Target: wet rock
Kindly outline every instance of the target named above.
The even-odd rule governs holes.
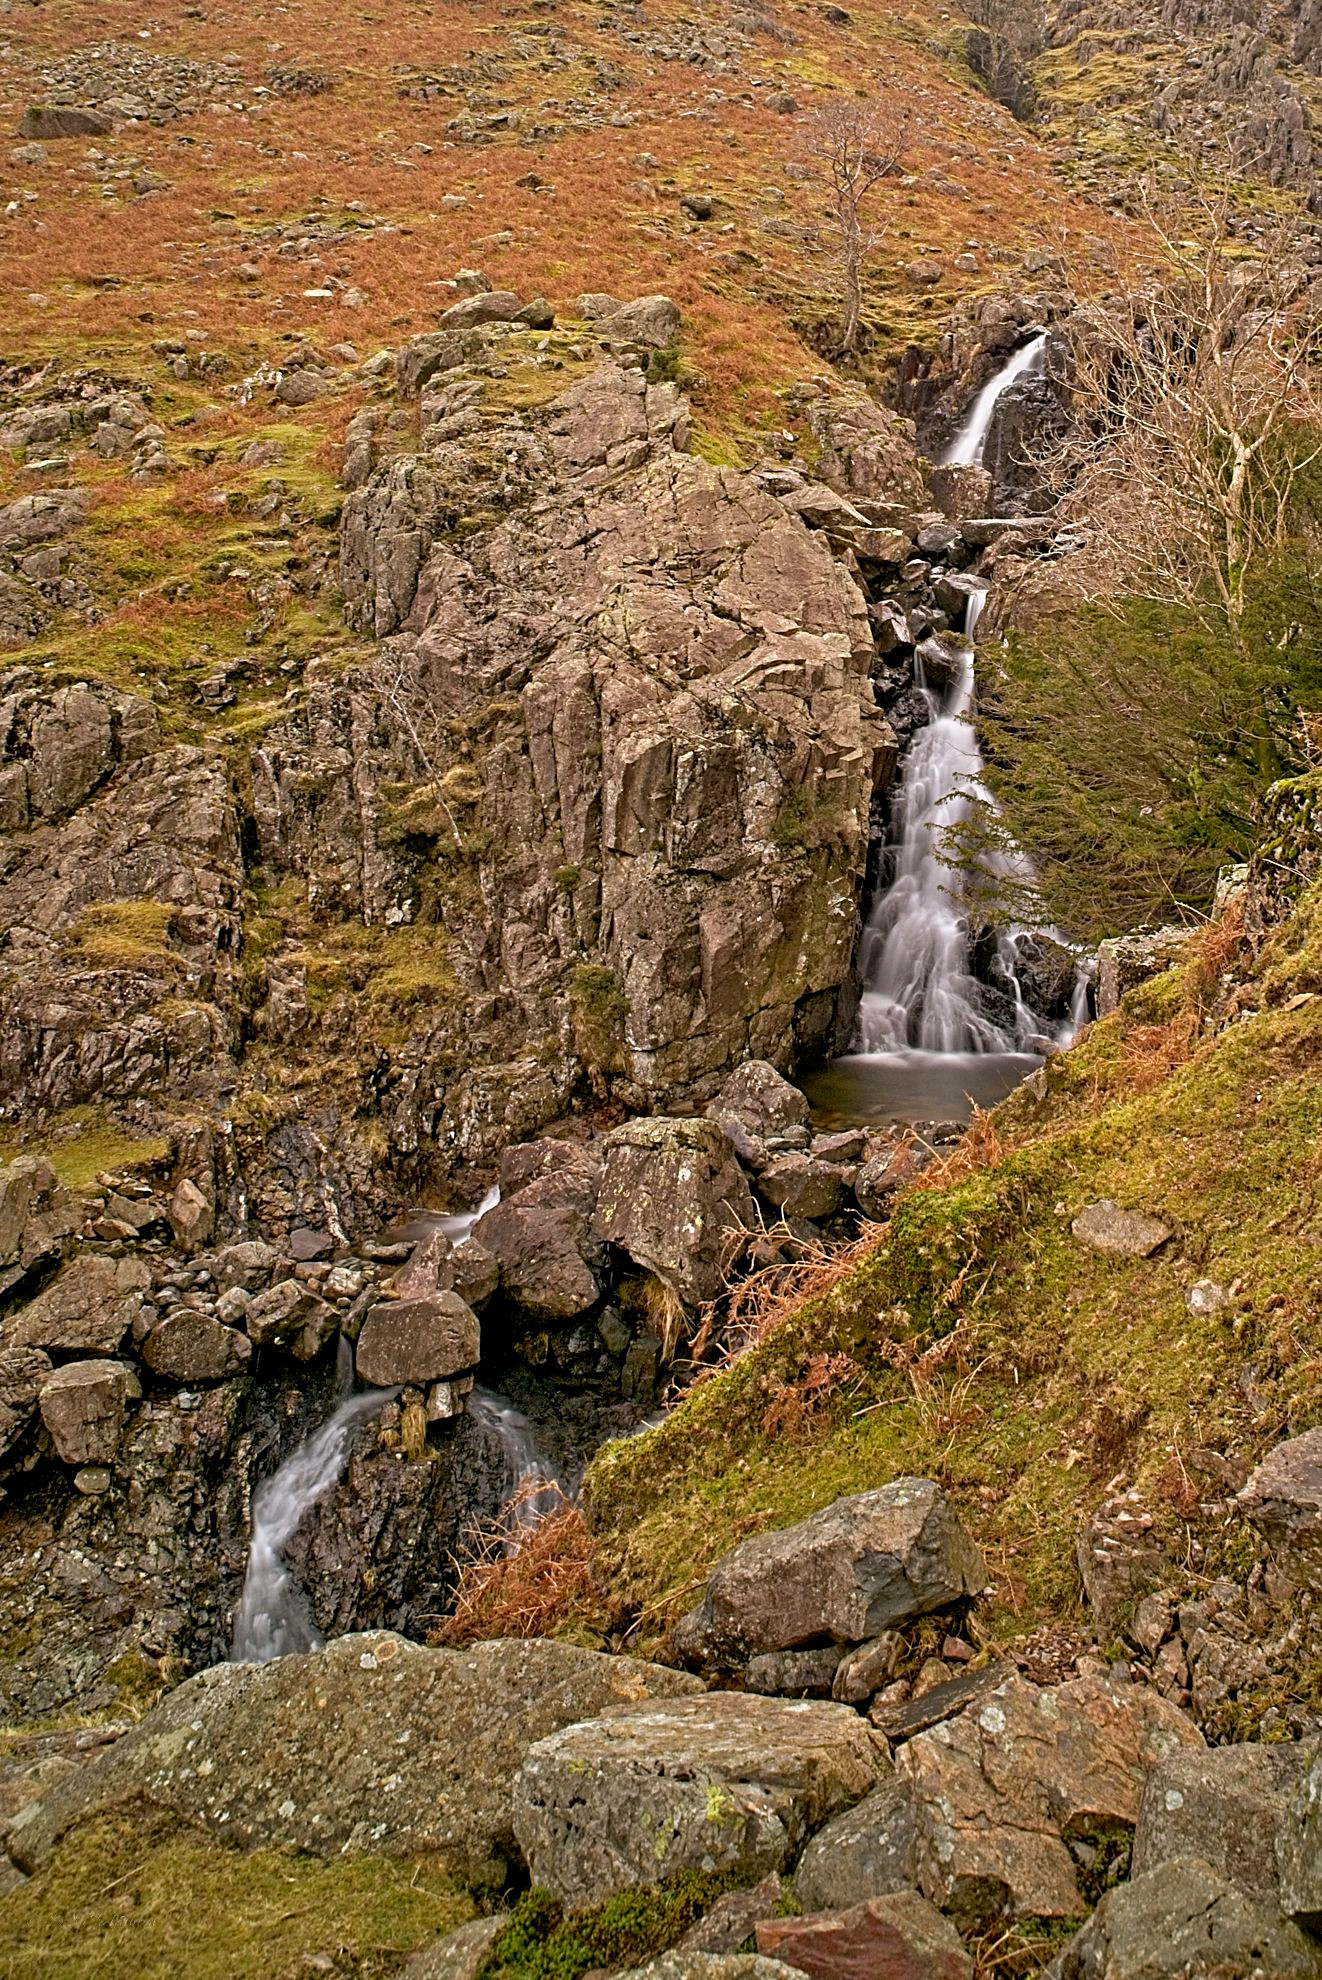
[[[473,1238],[488,1251],[499,1267],[501,1290],[533,1321],[552,1322],[568,1320],[596,1305],[600,1295],[605,1253],[592,1225],[599,1195],[596,1168],[585,1164],[554,1168],[523,1185],[479,1219]]]
[[[787,1218],[821,1220],[835,1215],[844,1204],[847,1191],[845,1176],[839,1166],[804,1153],[793,1152],[770,1161],[758,1177],[758,1194]]]
[[[102,1465],[110,1463],[118,1449],[126,1403],[138,1386],[126,1365],[114,1361],[92,1360],[69,1363],[55,1371],[42,1385],[39,1398],[42,1421],[62,1462],[75,1465]]]
[[[861,1643],[900,1621],[945,1608],[980,1593],[987,1579],[983,1561],[945,1495],[930,1480],[902,1479],[877,1490],[840,1499],[795,1526],[746,1540],[715,1567],[702,1603],[676,1626],[673,1641],[686,1662],[742,1661],[762,1652],[792,1648],[829,1637],[839,1643]]]
[[[26,110],[18,126],[18,133],[23,138],[43,142],[72,138],[108,136],[114,129],[113,118],[96,110],[66,105],[34,105]]]
[[[867,1900],[910,1888],[916,1884],[915,1830],[912,1797],[907,1784],[891,1776],[849,1810],[832,1818],[808,1844],[795,1871],[794,1886],[801,1907],[808,1912],[846,1910]]]
[[[732,1954],[752,1936],[757,1923],[776,1916],[782,1897],[782,1880],[774,1873],[750,1888],[731,1891],[717,1901],[706,1915],[684,1935],[674,1950],[679,1954],[698,1953]]]
[[[141,1309],[141,1295],[150,1282],[146,1265],[138,1258],[117,1259],[83,1252],[35,1300],[0,1325],[0,1341],[6,1347],[29,1347],[85,1354],[113,1354],[120,1346]]]
[[[254,1346],[286,1348],[301,1360],[312,1360],[334,1333],[337,1323],[334,1311],[306,1282],[287,1278],[250,1300],[244,1315],[244,1328]]]
[[[759,1142],[793,1127],[807,1126],[810,1116],[808,1100],[773,1065],[763,1060],[749,1060],[740,1066],[723,1084],[716,1097],[705,1109],[706,1115],[729,1133],[734,1125]]]
[[[1071,1230],[1074,1236],[1089,1249],[1107,1255],[1130,1257],[1149,1257],[1171,1237],[1171,1228],[1145,1212],[1124,1209],[1109,1199],[1086,1206],[1072,1221]]]
[[[925,1894],[956,1918],[984,1921],[997,1916],[1070,1917],[1086,1910],[1072,1850],[1094,1835],[1134,1828],[1148,1774],[1179,1749],[1202,1747],[1201,1737],[1187,1717],[1147,1687],[1122,1687],[1085,1677],[1045,1690],[1014,1677],[962,1713],[908,1742],[896,1758],[897,1772],[913,1794],[918,1882]]]
[[[770,1652],[751,1658],[745,1668],[744,1683],[748,1691],[764,1695],[794,1697],[831,1697],[833,1683],[840,1656],[838,1647],[819,1650]]]
[[[896,1193],[914,1180],[931,1159],[930,1152],[915,1142],[886,1144],[865,1162],[857,1173],[853,1185],[855,1197],[865,1216],[874,1221],[882,1221],[889,1213],[890,1202]]]
[[[212,1316],[188,1309],[171,1315],[153,1327],[141,1349],[143,1361],[156,1374],[180,1383],[217,1382],[239,1372],[248,1362],[253,1347],[248,1337]]]
[[[427,1299],[388,1302],[375,1306],[367,1314],[356,1346],[356,1366],[360,1381],[375,1388],[440,1381],[474,1367],[480,1358],[481,1334],[478,1318],[457,1294],[441,1292]]]
[[[1302,1749],[1295,1744],[1264,1745],[1245,1743],[1177,1753],[1154,1769],[1145,1786],[1135,1832],[1131,1873],[1136,1877],[1180,1856],[1198,1855],[1241,1892],[1276,1899],[1278,1895],[1276,1838],[1301,1769]]]
[[[598,1901],[624,1888],[652,1883],[686,1869],[715,1869],[749,1879],[784,1867],[814,1828],[868,1791],[884,1761],[876,1737],[852,1711],[838,1705],[767,1699],[729,1692],[617,1710],[553,1735],[530,1750],[514,1788],[514,1826],[534,1881],[571,1907]]]
[[[492,1916],[476,1918],[450,1932],[437,1941],[414,1952],[401,1970],[400,1980],[475,1980],[498,1938],[509,1923],[506,1913],[496,1912]]]
[[[1188,1976],[1270,1976],[1270,1980],[1316,1980],[1319,1969],[1318,1949],[1267,1901],[1242,1894],[1208,1863],[1197,1856],[1183,1856],[1108,1893],[1086,1925],[1047,1969],[1049,1980],[1188,1980]]]
[[[756,1936],[759,1950],[809,1975],[811,1980],[973,1980],[974,1964],[954,1925],[915,1891],[903,1891],[867,1900],[847,1910],[769,1921],[758,1926]]]
[[[1313,1738],[1303,1749],[1300,1768],[1277,1832],[1276,1853],[1280,1898],[1283,1909],[1314,1933],[1322,1929],[1322,1743]]]
[[[687,1303],[695,1305],[714,1297],[721,1287],[733,1237],[755,1223],[751,1195],[727,1137],[712,1121],[658,1118],[633,1120],[612,1131],[604,1143],[605,1161],[594,1222],[597,1237],[616,1246],[663,1281]]]
[[[510,1786],[530,1746],[560,1728],[626,1702],[683,1696],[696,1681],[631,1658],[607,1656],[544,1640],[483,1642],[464,1652],[424,1648],[386,1631],[338,1637],[323,1650],[259,1665],[217,1665],[180,1685],[101,1757],[17,1815],[8,1841],[11,1856],[30,1871],[46,1861],[59,1836],[76,1820],[125,1807],[167,1809],[237,1846],[305,1850],[320,1856],[435,1854],[467,1878],[501,1884],[516,1856],[510,1822]]]

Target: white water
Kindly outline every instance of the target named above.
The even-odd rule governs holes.
[[[456,1248],[468,1240],[477,1221],[500,1202],[500,1190],[498,1185],[493,1185],[486,1193],[474,1211],[441,1216],[436,1219],[433,1227],[447,1236]]]
[[[534,1424],[503,1397],[490,1391],[475,1387],[468,1404],[468,1414],[494,1437],[500,1448],[504,1465],[504,1503],[514,1528],[526,1530],[565,1504],[570,1496],[558,1472],[540,1447]]]
[[[972,466],[981,464],[994,409],[1001,395],[1021,377],[1041,370],[1044,362],[1048,333],[1042,332],[1015,352],[1004,367],[993,376],[976,397],[966,418],[947,448],[940,466]]]
[[[943,692],[919,682],[931,715],[906,755],[892,821],[893,875],[874,905],[864,935],[861,961],[864,986],[859,1022],[859,1054],[843,1064],[858,1066],[862,1056],[911,1085],[918,1075],[931,1079],[933,1054],[945,1061],[989,1054],[1022,1061],[1021,1067],[1006,1066],[1011,1079],[1073,1034],[1074,1024],[1055,1028],[1030,1007],[1021,987],[1021,949],[1032,930],[1013,926],[999,937],[990,975],[1000,995],[992,1003],[971,970],[967,912],[970,892],[982,887],[993,902],[999,888],[1022,901],[1035,888],[1031,863],[1015,844],[995,843],[981,852],[973,876],[961,868],[960,828],[996,818],[996,806],[983,781],[983,761],[972,716],[974,689],[974,635],[987,595],[985,588],[969,596],[963,642],[952,645],[953,675]],[[983,390],[948,450],[943,464],[974,464],[980,460],[996,403],[1008,387],[1040,363],[1046,340],[1042,334],[1018,351]],[[1080,1017],[1086,1004],[1086,981],[1075,994]]]
[[[248,1564],[233,1629],[232,1661],[257,1663],[322,1647],[305,1594],[282,1555],[307,1511],[333,1487],[342,1472],[359,1425],[381,1409],[394,1391],[375,1390],[345,1398],[330,1417],[254,1494]]]

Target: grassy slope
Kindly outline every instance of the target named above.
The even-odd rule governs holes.
[[[1208,937],[1202,959],[1157,980],[1050,1066],[1045,1100],[1021,1093],[969,1138],[945,1184],[909,1193],[889,1225],[834,1284],[784,1313],[753,1352],[705,1384],[656,1432],[601,1454],[587,1476],[589,1512],[621,1603],[655,1629],[688,1605],[709,1564],[748,1532],[789,1523],[834,1498],[911,1472],[941,1478],[961,1506],[992,1568],[990,1634],[1007,1638],[1081,1614],[1073,1541],[1083,1519],[1119,1481],[1138,1489],[1172,1558],[1196,1580],[1237,1561],[1237,1523],[1199,1508],[1217,1494],[1199,1483],[1200,1451],[1255,1455],[1322,1415],[1322,1223],[1316,1150],[1322,1119],[1321,897],[1314,891],[1260,961],[1265,987],[1240,996],[1249,1014],[1216,1024],[1221,955]],[[1110,1259],[1085,1251],[1069,1228],[1081,1206],[1104,1197],[1160,1215],[1175,1235],[1151,1261]],[[1214,1318],[1193,1318],[1185,1301],[1190,1285],[1206,1276],[1234,1292]]]

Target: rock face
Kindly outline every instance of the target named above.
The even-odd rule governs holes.
[[[437,1853],[468,1878],[502,1882],[511,1859],[510,1786],[531,1745],[556,1729],[626,1701],[677,1697],[696,1688],[695,1681],[659,1667],[543,1641],[487,1642],[465,1652],[426,1649],[383,1632],[340,1637],[322,1651],[263,1664],[214,1666],[179,1687],[90,1767],[56,1782],[48,1795],[19,1813],[8,1832],[9,1854],[28,1869],[43,1863],[65,1828],[87,1814],[133,1804],[170,1810],[237,1844],[304,1849],[319,1855]]]
[[[1182,1856],[1106,1894],[1091,1920],[1048,1969],[1049,1980],[1186,1980],[1186,1976],[1259,1975],[1276,1980],[1317,1980],[1318,1952],[1299,1929],[1267,1902],[1244,1895],[1200,1857]]]
[[[632,1121],[609,1134],[594,1227],[599,1235],[651,1271],[687,1303],[697,1304],[716,1296],[731,1258],[731,1239],[754,1224],[751,1195],[727,1137],[715,1123],[699,1120],[644,1119]]]
[[[1069,1843],[1096,1833],[1134,1828],[1148,1774],[1181,1748],[1201,1747],[1201,1737],[1183,1714],[1147,1687],[1117,1687],[1085,1677],[1045,1691],[1014,1677],[957,1716],[908,1741],[897,1757],[897,1772],[913,1793],[918,1884],[940,1907],[956,1916],[983,1920],[1003,1914],[1070,1918],[1086,1909]]]
[[[356,1366],[360,1381],[370,1386],[383,1388],[441,1380],[473,1368],[481,1356],[480,1324],[469,1306],[453,1292],[439,1292],[428,1298],[389,1302],[371,1308],[364,1322],[356,1348]]]
[[[754,1537],[738,1547],[713,1570],[703,1602],[675,1628],[675,1645],[687,1661],[730,1662],[823,1639],[859,1644],[896,1622],[949,1607],[981,1592],[987,1578],[981,1557],[940,1489],[928,1480],[904,1479],[875,1491],[841,1499],[794,1527]]]
[[[514,1789],[515,1830],[534,1880],[571,1908],[689,1869],[718,1869],[750,1880],[786,1865],[806,1836],[837,1810],[857,1800],[873,1785],[882,1757],[878,1736],[848,1707],[764,1699],[737,1693],[714,1693],[656,1706],[622,1708],[544,1739],[529,1752]]]
[[[955,1927],[915,1891],[871,1898],[847,1910],[773,1921],[757,1926],[758,1948],[817,1980],[961,1980],[973,1980],[974,1964]]]

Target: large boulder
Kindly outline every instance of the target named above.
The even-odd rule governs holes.
[[[18,126],[18,134],[25,139],[42,142],[73,138],[107,136],[114,129],[113,118],[95,109],[61,104],[57,105],[41,104],[27,108]]]
[[[587,1162],[550,1167],[486,1212],[474,1229],[474,1238],[498,1262],[501,1292],[530,1319],[543,1323],[569,1320],[591,1308],[600,1297],[604,1250],[591,1222],[597,1205],[598,1177],[594,1166]]]
[[[1317,1946],[1266,1900],[1239,1892],[1203,1858],[1184,1855],[1109,1892],[1086,1925],[1047,1969],[1049,1980],[1250,1980],[1318,1980],[1322,1965]]]
[[[542,1640],[487,1641],[462,1652],[424,1648],[387,1631],[337,1637],[323,1650],[257,1665],[217,1665],[182,1684],[92,1765],[62,1780],[14,1818],[6,1844],[12,1857],[29,1871],[41,1865],[70,1825],[93,1814],[131,1807],[167,1810],[235,1844],[309,1851],[323,1857],[436,1854],[465,1878],[503,1882],[516,1858],[510,1815],[510,1786],[530,1747],[556,1730],[608,1708],[695,1691],[696,1681],[661,1667]]]
[[[725,1080],[716,1096],[705,1109],[706,1115],[728,1131],[732,1122],[757,1141],[809,1123],[810,1109],[806,1097],[766,1060],[746,1060]]]
[[[986,1566],[949,1501],[932,1480],[902,1479],[873,1491],[841,1498],[793,1527],[755,1536],[736,1548],[713,1569],[703,1600],[675,1629],[675,1645],[686,1662],[735,1663],[766,1651],[791,1648],[823,1640],[859,1644],[898,1622],[944,1609],[980,1594],[986,1583]]]
[[[664,348],[674,342],[680,326],[681,313],[678,307],[670,298],[660,294],[639,297],[609,312],[604,320],[602,334],[611,344],[632,344],[650,348]]]
[[[1294,1743],[1267,1745],[1247,1743],[1181,1751],[1161,1763],[1148,1778],[1139,1809],[1132,1855],[1132,1874],[1137,1876],[1180,1856],[1197,1855],[1241,1891],[1276,1899],[1278,1891],[1277,1838],[1301,1766],[1302,1748]]]
[[[116,1258],[83,1252],[35,1300],[0,1325],[0,1345],[99,1355],[115,1353],[141,1310],[141,1293],[151,1283],[149,1270],[140,1258]]]
[[[810,1841],[795,1871],[794,1886],[800,1903],[807,1912],[846,1910],[869,1899],[908,1889],[916,1883],[913,1804],[909,1786],[891,1775],[852,1808],[832,1818]]]
[[[62,1461],[77,1465],[106,1465],[113,1459],[120,1440],[126,1404],[131,1394],[141,1391],[126,1365],[117,1361],[89,1360],[70,1363],[54,1371],[42,1385],[39,1401],[42,1420]]]
[[[871,1789],[884,1762],[884,1743],[856,1713],[843,1706],[763,1698],[730,1692],[616,1710],[553,1735],[531,1748],[514,1788],[514,1828],[535,1882],[572,1908],[687,1870],[717,1870],[748,1882],[786,1865],[813,1829]]]
[[[871,1898],[847,1910],[768,1921],[757,1926],[756,1939],[759,1950],[818,1980],[973,1980],[974,1964],[955,1927],[933,1905],[913,1890]]]
[[[845,1201],[847,1186],[845,1175],[840,1166],[800,1151],[792,1151],[768,1163],[758,1178],[758,1194],[784,1217],[810,1220],[828,1218],[840,1210]]]
[[[897,1754],[897,1772],[913,1792],[918,1885],[942,1910],[977,1923],[1002,1915],[1066,1919],[1087,1909],[1077,1876],[1081,1864],[1096,1857],[1094,1839],[1134,1828],[1148,1774],[1181,1748],[1202,1748],[1201,1734],[1177,1708],[1148,1687],[1120,1686],[1088,1676],[1043,1690],[1015,1676],[953,1718],[910,1740]]]
[[[663,1118],[633,1119],[608,1135],[594,1227],[600,1239],[615,1245],[669,1286],[684,1302],[695,1305],[714,1298],[721,1289],[735,1234],[755,1225],[751,1194],[728,1138],[713,1121]]]
[[[211,1315],[182,1308],[154,1326],[142,1347],[142,1357],[154,1374],[182,1383],[219,1382],[238,1372],[251,1358],[252,1344],[248,1338]]]
[[[481,1328],[476,1315],[455,1292],[439,1292],[429,1298],[386,1302],[374,1306],[367,1315],[357,1342],[356,1365],[359,1380],[372,1387],[386,1388],[446,1379],[476,1366],[481,1354]]]
[[[243,1315],[246,1332],[253,1345],[259,1347],[277,1347],[289,1350],[300,1360],[312,1360],[328,1340],[338,1324],[333,1310],[308,1283],[290,1278],[278,1282],[252,1299]]]

